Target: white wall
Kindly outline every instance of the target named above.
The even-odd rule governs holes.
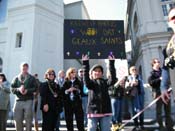
[[[49,5],[40,1],[41,3],[40,2],[41,5],[36,7],[35,17],[34,32],[33,36],[34,38],[32,50],[32,72],[34,73],[38,73],[40,77],[41,80],[43,80],[44,74],[48,68],[54,68],[56,72],[60,69],[63,69],[63,18],[63,3],[55,3],[53,2],[49,7],[45,7]],[[47,8],[48,9],[44,9],[44,7]]]

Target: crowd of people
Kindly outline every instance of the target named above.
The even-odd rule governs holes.
[[[29,67],[28,63],[22,63],[20,66],[20,72],[10,84],[7,80],[5,74],[0,73],[0,131],[5,131],[8,111],[10,106],[10,93],[12,92],[16,97],[14,107],[13,109],[16,131],[23,131],[24,125],[23,121],[25,120],[26,131],[31,131],[33,119],[34,118],[35,131],[38,131],[37,114],[37,107],[40,107],[42,114],[42,131],[59,131],[60,123],[60,119],[65,119],[66,125],[68,131],[74,131],[73,121],[75,118],[77,127],[79,131],[98,131],[96,130],[105,131],[115,131],[121,127],[123,118],[122,113],[125,96],[129,98],[132,110],[132,115],[135,115],[144,109],[144,90],[143,81],[137,70],[136,66],[131,66],[129,69],[129,75],[121,78],[117,78],[114,64],[115,62],[115,56],[111,55],[108,56],[109,62],[109,66],[106,77],[104,77],[104,68],[98,64],[93,65],[90,69],[89,61],[90,57],[86,54],[82,56],[82,68],[77,70],[76,68],[70,67],[67,71],[61,70],[59,71],[57,76],[54,69],[51,68],[47,69],[44,75],[45,82],[39,82],[37,74],[33,75],[29,74]],[[156,103],[156,116],[160,131],[174,131],[173,127],[174,123],[171,117],[171,108],[170,95],[167,91],[170,85],[169,84],[168,70],[175,62],[174,56],[167,54],[166,48],[163,52],[166,60],[168,55],[172,61],[165,61],[162,68],[158,58],[152,58],[151,64],[152,70],[148,78],[148,82],[152,88],[153,99],[155,99],[162,94],[162,99],[159,99]],[[134,127],[133,131],[144,130],[144,112],[134,119]],[[168,18],[170,26],[175,32],[175,8],[170,11]],[[164,106],[165,116],[165,125],[163,124],[162,113],[162,106]],[[40,105],[38,105],[38,100],[40,100]],[[38,99],[39,95],[41,99]]]
[[[128,97],[131,103],[132,111],[133,116],[144,108],[144,91],[143,82],[135,66],[130,66],[129,71],[130,75],[119,78],[116,77],[116,71],[114,65],[115,57],[110,55],[109,58],[109,69],[107,69],[107,75],[105,79],[104,74],[104,70],[102,66],[98,64],[95,65],[90,68],[88,55],[84,55],[82,58],[83,65],[81,69],[71,67],[66,71],[60,70],[57,77],[54,69],[47,69],[44,76],[45,80],[44,82],[39,82],[37,74],[31,75],[28,71],[30,66],[26,63],[22,63],[20,67],[20,72],[13,80],[10,85],[3,73],[0,74],[0,96],[4,102],[0,102],[2,109],[0,107],[0,121],[3,121],[0,125],[0,130],[5,131],[6,125],[7,115],[10,99],[10,90],[16,97],[13,111],[14,111],[15,126],[17,131],[23,131],[24,125],[23,121],[25,120],[26,131],[31,131],[33,118],[34,117],[35,130],[38,131],[37,114],[37,105],[39,106],[42,113],[42,131],[59,131],[60,123],[60,119],[65,119],[67,130],[72,131],[74,130],[73,121],[75,118],[78,130],[83,131],[86,129],[89,131],[97,131],[95,130],[108,131],[110,130],[115,131],[121,127],[123,118],[122,114],[124,101],[123,100],[125,96]],[[173,129],[173,122],[171,118],[170,101],[168,105],[164,104],[162,100],[157,101],[156,112],[157,118],[161,131],[163,131],[167,128],[168,130]],[[158,97],[161,93],[160,87],[161,77],[161,71],[160,62],[157,58],[153,59],[151,64],[153,69],[149,78],[148,81],[152,87],[154,98]],[[134,129],[135,131],[144,129],[144,112],[140,116],[134,119]],[[163,125],[161,109],[162,105],[165,105],[166,121],[166,128]],[[38,105],[39,96],[41,96],[40,105]]]

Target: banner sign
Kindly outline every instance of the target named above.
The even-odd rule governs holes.
[[[119,20],[115,21],[101,20],[65,20],[64,23],[64,58],[67,59],[81,59],[82,54],[88,54],[90,57],[90,59],[106,59],[109,55],[113,55],[117,58],[121,59],[125,59],[126,57],[125,51],[124,34],[124,21]]]

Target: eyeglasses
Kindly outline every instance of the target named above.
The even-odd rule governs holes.
[[[160,61],[154,61],[154,63],[160,63]]]
[[[175,16],[171,16],[173,17],[169,18],[169,21],[175,20]]]
[[[132,71],[136,71],[136,69],[132,69]]]
[[[73,74],[77,72],[73,71],[71,73]]]

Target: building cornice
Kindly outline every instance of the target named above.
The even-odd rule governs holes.
[[[9,7],[8,10],[9,15],[12,13],[10,12],[15,12],[16,10],[16,12],[20,11],[22,15],[23,14],[26,13],[21,11],[22,10],[32,10],[36,9],[36,7],[46,11],[56,16],[64,17],[63,14],[64,16],[63,11],[59,12],[60,11],[56,12],[55,10],[51,9],[50,9],[46,7],[41,4],[36,3],[31,3],[31,4],[15,7]]]
[[[165,39],[169,39],[171,37],[172,33],[170,32],[157,32],[153,33],[149,33],[144,35],[140,35],[142,36],[137,37],[140,42],[143,43],[144,43],[151,40],[151,41]]]

